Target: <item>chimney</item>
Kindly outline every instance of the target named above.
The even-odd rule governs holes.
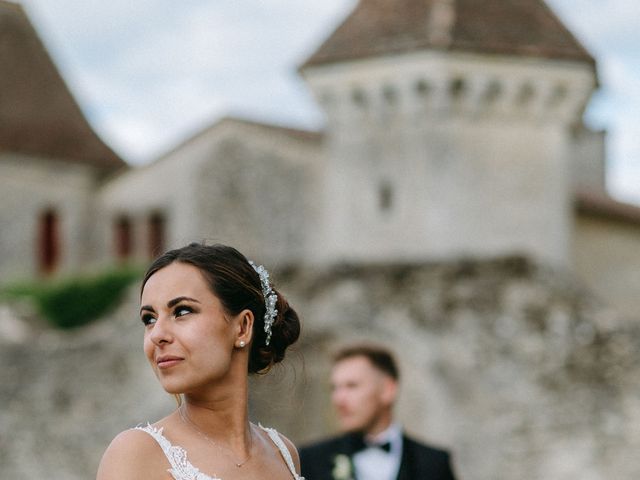
[[[447,47],[451,42],[451,33],[455,20],[455,11],[454,0],[434,0],[432,5],[430,14],[428,20],[428,26],[429,38],[431,45],[438,47]]]

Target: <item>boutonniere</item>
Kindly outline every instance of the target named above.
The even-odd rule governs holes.
[[[334,467],[332,471],[332,476],[334,480],[354,480],[353,475],[353,466],[351,460],[349,456],[344,454],[339,454],[334,457]]]

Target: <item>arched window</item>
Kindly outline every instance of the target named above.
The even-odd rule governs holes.
[[[39,227],[38,255],[39,269],[40,273],[47,274],[53,273],[58,266],[60,254],[59,221],[57,213],[52,209],[47,209],[40,215],[38,229]]]
[[[153,258],[164,252],[166,247],[165,231],[166,227],[166,220],[164,215],[160,212],[155,212],[150,215],[148,222],[148,242],[149,256]]]
[[[114,227],[114,235],[115,251],[116,257],[120,260],[126,260],[130,258],[133,252],[133,245],[132,224],[130,218],[125,215],[121,215],[115,220]]]

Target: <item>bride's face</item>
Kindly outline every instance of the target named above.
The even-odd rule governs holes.
[[[189,264],[174,262],[153,274],[145,284],[141,298],[141,320],[145,326],[144,341],[144,352],[163,388],[171,394],[200,392],[229,378],[234,348],[238,332],[238,319],[227,315],[218,297],[213,294],[199,269]]]

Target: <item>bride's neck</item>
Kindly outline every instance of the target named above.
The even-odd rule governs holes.
[[[222,441],[229,441],[235,443],[249,435],[248,407],[248,393],[246,389],[243,391],[215,392],[209,396],[185,394],[184,401],[180,407],[180,413],[199,430],[211,437],[215,437]]]

